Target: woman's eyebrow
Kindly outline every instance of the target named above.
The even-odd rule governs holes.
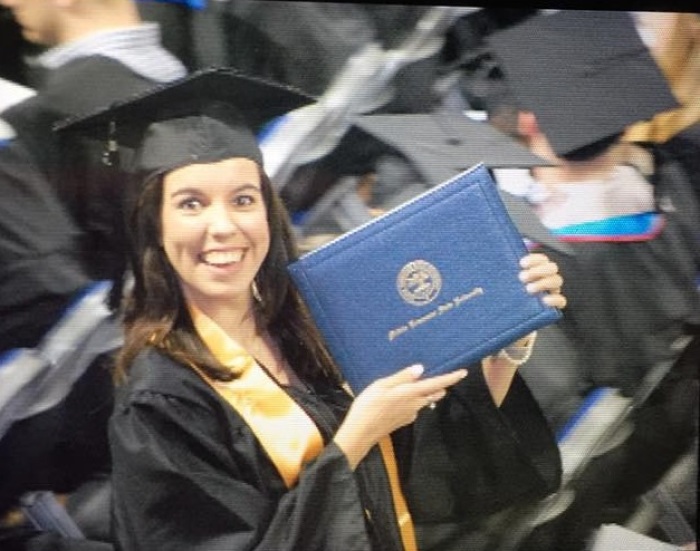
[[[171,197],[175,197],[179,195],[201,195],[206,192],[200,188],[196,187],[185,187],[172,191],[169,196]],[[231,190],[234,193],[238,193],[242,191],[249,190],[254,190],[262,193],[262,188],[252,183],[243,183],[236,186]]]
[[[234,188],[233,192],[237,192],[249,189],[252,189],[259,192],[262,192],[262,188],[259,186],[255,184],[251,183],[244,183]]]

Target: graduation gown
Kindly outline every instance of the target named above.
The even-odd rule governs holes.
[[[573,341],[581,354],[582,378],[588,388],[603,386],[617,387],[630,396],[637,390],[645,374],[657,363],[678,357],[680,352],[673,344],[679,337],[697,332],[700,325],[700,295],[697,284],[700,267],[700,209],[683,166],[660,149],[652,150],[655,155],[655,172],[652,178],[657,213],[663,218],[663,226],[659,232],[647,238],[629,242],[605,240],[569,243],[576,253],[571,257],[546,246],[540,248],[558,265],[563,276],[568,304],[559,325]]]
[[[319,427],[326,445],[318,457],[303,468],[297,484],[289,490],[244,419],[193,370],[151,348],[137,357],[111,420],[110,439],[113,462],[113,524],[117,548],[132,551],[144,549],[234,550],[402,550],[386,475],[376,446],[353,473],[332,437],[352,402],[343,389],[319,382],[305,390],[286,389]],[[414,425],[398,431],[394,436],[398,467],[408,502],[417,523],[428,519],[448,521],[471,514],[486,515],[509,504],[540,498],[555,489],[559,482],[560,468],[558,451],[540,410],[519,377],[501,409],[495,407],[478,369],[470,369],[470,375],[433,410],[425,410]]]
[[[92,111],[115,100],[151,88],[155,83],[138,75],[117,61],[103,57],[91,56],[74,60],[51,72],[38,94],[3,111],[2,117],[14,130],[14,137],[0,144],[0,337],[0,352],[21,347],[34,347],[62,316],[71,303],[94,278],[101,279],[112,275],[112,260],[117,249],[115,223],[122,218],[119,208],[122,186],[107,185],[109,181],[89,177],[101,155],[71,145],[61,156],[58,142],[52,130],[54,124],[70,115]],[[58,492],[70,492],[97,474],[103,474],[110,467],[105,427],[112,408],[112,381],[106,366],[98,361],[77,381],[69,396],[55,407],[16,423],[0,441],[0,515],[15,504],[18,497],[28,491],[49,489]]]
[[[50,183],[33,165],[32,158],[20,141],[12,140],[0,147],[0,236],[0,353],[19,347],[34,347],[50,327],[58,320],[73,297],[90,282],[77,254],[80,236],[78,228],[60,203]]]

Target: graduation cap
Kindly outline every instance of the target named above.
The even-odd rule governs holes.
[[[529,149],[487,122],[473,120],[461,111],[453,109],[442,109],[427,113],[387,113],[358,116],[352,120],[353,125],[330,153],[316,163],[338,175],[364,175],[368,173],[378,173],[385,198],[377,207],[389,208],[428,188],[439,184],[481,162],[489,168],[529,168],[535,166],[548,166],[552,163],[532,153]],[[396,182],[389,183],[387,178],[382,178],[381,170],[388,164],[392,164],[384,173],[397,174]],[[288,203],[304,205],[309,203],[308,199],[296,199],[287,189]],[[401,160],[393,163],[392,158]]]
[[[490,169],[509,168],[531,168],[537,166],[550,166],[550,162],[530,152],[528,148],[487,122],[473,120],[459,112],[441,110],[426,114],[369,115],[359,118],[355,123],[360,129],[402,153],[423,178],[428,187],[434,186],[481,162]],[[559,242],[542,223],[524,198],[498,190],[512,220],[522,235],[535,242],[543,244],[567,254],[574,254],[567,244]],[[399,194],[404,200],[410,198],[405,194]],[[416,193],[421,188],[414,187]]]
[[[503,168],[529,168],[537,166],[547,166],[551,163],[534,154],[510,136],[500,131],[487,122],[473,120],[458,111],[439,110],[431,113],[409,114],[377,114],[358,117],[354,122],[353,139],[342,144],[333,154],[348,166],[367,166],[369,161],[384,153],[397,152],[407,162],[394,164],[389,170],[394,173],[400,188],[391,192],[393,198],[382,206],[391,208],[481,162],[490,169]],[[566,253],[573,253],[568,245],[560,242],[543,226],[525,199],[500,191],[511,217],[523,236]],[[349,221],[361,219],[356,208],[350,213],[338,213],[338,209],[346,209],[352,190],[346,184],[328,191],[316,204],[309,214],[308,223],[324,219]],[[352,151],[352,145],[359,146],[359,153]],[[360,162],[353,163],[353,155],[360,158]]]
[[[285,85],[242,74],[232,68],[207,68],[170,83],[158,86],[142,94],[113,104],[92,114],[62,122],[54,128],[61,133],[77,132],[84,136],[105,140],[111,153],[122,146],[135,151],[134,166],[124,167],[137,174],[148,175],[167,172],[189,164],[214,162],[233,157],[246,157],[262,164],[262,155],[255,135],[263,126],[284,113],[313,102],[313,98],[298,90]]]
[[[489,47],[495,55],[520,108],[533,112],[557,155],[563,156],[621,133],[631,124],[651,118],[658,113],[679,106],[666,80],[637,31],[632,18],[628,12],[572,10],[562,10],[552,14],[542,14],[529,18],[525,22],[495,33],[488,38]]]
[[[381,183],[387,189],[384,195],[402,203],[402,197],[410,198],[414,194],[436,185],[482,161],[489,168],[548,166],[552,163],[530,152],[525,146],[487,122],[473,120],[461,111],[453,109],[442,109],[427,113],[403,113],[359,115],[352,119],[352,125],[328,154],[310,163],[311,167],[321,167],[321,172],[338,175],[363,175],[375,172],[386,163],[389,156],[400,157],[406,167],[397,186]],[[283,197],[292,210],[305,209],[318,199],[319,191],[327,190],[327,182],[320,185],[303,179],[283,189]],[[393,173],[398,169],[391,167]]]
[[[527,168],[537,166],[547,166],[552,164],[529,151],[526,147],[487,122],[473,120],[458,111],[441,110],[430,113],[365,115],[353,122],[362,131],[401,153],[421,174],[430,188],[481,162],[489,168]]]

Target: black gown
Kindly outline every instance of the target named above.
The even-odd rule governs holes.
[[[317,382],[306,391],[286,389],[317,425],[327,445],[316,459],[305,466],[296,485],[288,490],[267,454],[242,418],[194,371],[151,349],[138,356],[110,423],[110,439],[113,462],[113,525],[117,548],[130,551],[145,549],[232,550],[402,550],[387,479],[376,447],[353,472],[332,437],[349,407],[351,398],[340,388]],[[549,428],[523,381],[518,377],[501,409],[495,407],[479,369],[471,369],[468,377],[450,392],[435,410],[425,410],[413,426],[396,432],[394,440],[400,475],[415,522],[463,520],[468,515],[483,517],[508,505],[538,499],[556,489],[560,475],[559,455]]]
[[[63,310],[78,292],[90,283],[79,254],[80,233],[76,225],[59,201],[51,184],[34,165],[30,154],[21,142],[14,140],[0,146],[0,266],[0,354],[15,348],[36,346],[41,338],[62,314]]]
[[[122,185],[115,185],[92,148],[104,145],[57,138],[52,129],[54,124],[70,116],[93,111],[116,100],[150,89],[156,82],[137,74],[119,61],[100,56],[89,56],[76,59],[49,73],[36,95],[3,111],[1,118],[12,127],[16,136],[0,145],[0,330],[0,353],[19,347],[35,347],[48,330],[56,324],[74,299],[95,279],[110,279],[122,256],[119,227]],[[72,491],[110,470],[106,431],[113,400],[113,389],[108,358],[101,358],[82,376],[66,399],[53,408],[16,423],[0,441],[0,516],[24,493],[36,490],[51,490],[62,493]],[[0,549],[11,545],[0,527]],[[107,516],[93,506],[94,514],[106,523]],[[70,548],[64,540],[61,548]]]
[[[665,224],[659,234],[646,241],[570,243],[576,254],[569,257],[547,247],[539,248],[557,263],[565,281],[564,288],[568,301],[563,318],[556,326],[569,340],[560,339],[555,342],[572,347],[579,362],[566,371],[568,388],[562,386],[562,376],[547,369],[546,358],[538,365],[537,351],[523,370],[523,375],[537,393],[558,394],[557,414],[568,419],[574,418],[578,406],[592,389],[606,386],[620,389],[625,395],[641,397],[648,388],[643,382],[656,366],[671,365],[668,372],[645,399],[636,405],[628,420],[634,429],[626,440],[594,458],[575,482],[576,499],[566,512],[549,524],[537,529],[529,541],[522,547],[523,551],[550,549],[583,550],[592,530],[604,523],[623,523],[634,510],[640,497],[654,487],[675,462],[692,448],[697,439],[698,393],[698,366],[700,362],[700,297],[697,286],[700,264],[700,210],[687,174],[682,164],[661,147],[651,147],[656,169],[651,177],[658,212],[664,215]],[[563,355],[566,351],[548,350],[545,341],[538,341],[538,350],[545,355]],[[694,339],[684,351],[675,344],[684,337]]]
[[[655,172],[651,178],[658,212],[664,216],[665,224],[659,234],[650,239],[636,242],[610,242],[570,243],[575,252],[573,256],[564,255],[546,246],[540,249],[557,263],[564,278],[568,302],[562,321],[558,324],[577,344],[585,371],[583,375],[590,388],[604,386],[619,388],[628,395],[633,394],[650,368],[660,362],[678,357],[679,351],[673,343],[683,335],[696,334],[700,328],[700,296],[697,285],[700,267],[700,206],[694,196],[691,184],[683,165],[659,148],[650,151],[655,155]]]

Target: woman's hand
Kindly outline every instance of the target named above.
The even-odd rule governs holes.
[[[501,353],[485,358],[482,362],[484,377],[492,397],[497,406],[501,405],[509,390],[518,367],[527,361],[535,342],[536,332],[524,337],[506,348],[506,354]],[[553,262],[544,254],[533,253],[521,258],[520,265],[522,269],[519,274],[520,280],[526,284],[527,291],[532,294],[544,292],[543,302],[551,307],[564,308],[567,302],[565,296],[560,292],[564,280],[559,273],[557,264]],[[518,355],[513,354],[517,351]]]
[[[560,292],[563,284],[563,279],[559,273],[558,266],[545,255],[540,253],[531,253],[522,258],[520,262],[521,270],[519,274],[519,279],[526,284],[527,291],[532,294],[542,292],[546,293],[543,300],[547,305],[562,309],[566,306],[567,301],[565,296]]]
[[[442,375],[421,379],[423,371],[422,366],[416,365],[404,369],[390,376],[378,380],[370,385],[357,396],[344,421],[335,436],[334,441],[345,454],[353,470],[371,448],[385,436],[397,429],[413,422],[421,409],[441,399],[446,393],[446,389],[461,380],[467,374],[466,370],[460,370]]]

